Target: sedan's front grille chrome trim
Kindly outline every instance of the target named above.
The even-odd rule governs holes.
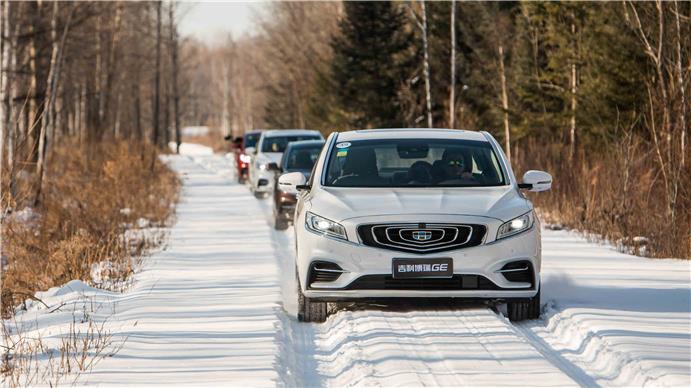
[[[427,223],[393,223],[389,224],[371,224],[359,225],[357,228],[362,244],[374,247],[423,254],[457,249],[474,246],[481,244],[487,229],[485,225],[471,224]],[[418,239],[421,235],[425,239]]]

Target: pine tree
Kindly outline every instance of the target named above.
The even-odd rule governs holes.
[[[349,125],[356,128],[381,127],[398,127],[405,126],[399,96],[399,92],[411,74],[410,65],[412,37],[405,29],[405,20],[403,12],[398,6],[389,2],[345,2],[344,7],[345,15],[340,24],[341,35],[333,40],[334,58],[332,67],[338,105],[344,113]]]

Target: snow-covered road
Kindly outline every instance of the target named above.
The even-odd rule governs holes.
[[[114,313],[109,324],[117,340],[125,343],[114,357],[103,360],[82,382],[101,385],[146,384],[172,385],[291,386],[547,385],[552,386],[579,385],[664,385],[691,386],[691,273],[688,261],[645,259],[624,255],[565,231],[544,231],[543,319],[515,326],[495,310],[480,305],[451,308],[441,305],[379,307],[356,306],[336,312],[323,324],[302,324],[294,320],[293,231],[275,232],[270,223],[270,200],[257,200],[233,179],[231,159],[190,146],[188,155],[169,157],[169,161],[184,179],[183,193],[166,249],[149,257],[129,292],[107,297]]]

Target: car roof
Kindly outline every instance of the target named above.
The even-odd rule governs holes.
[[[423,128],[391,128],[387,129],[371,129],[340,132],[336,141],[352,141],[374,139],[390,139],[394,138],[399,139],[434,138],[446,139],[450,138],[463,140],[488,141],[483,132],[465,130],[453,129]]]
[[[321,135],[319,131],[314,130],[296,129],[282,129],[278,130],[266,130],[261,133],[265,137],[286,136],[309,135]]]

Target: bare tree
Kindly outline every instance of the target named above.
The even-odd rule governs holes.
[[[423,76],[425,84],[425,94],[426,110],[427,124],[429,128],[433,127],[432,109],[431,102],[431,93],[430,74],[429,55],[427,13],[425,0],[420,0],[421,10],[421,15],[419,18],[411,7],[411,11],[416,22],[421,31],[423,46]]]
[[[171,57],[172,76],[173,110],[174,125],[176,149],[176,154],[180,152],[181,139],[180,126],[180,105],[179,82],[179,44],[177,30],[177,26],[175,20],[175,2],[171,2],[169,6],[170,40],[169,44]]]
[[[156,2],[156,38],[155,61],[155,65],[153,109],[152,142],[155,146],[159,146],[160,138],[160,91],[161,69],[161,51],[162,35],[161,31],[162,27],[162,22],[161,11],[162,3],[160,0]]]
[[[456,0],[452,0],[451,4],[450,29],[451,41],[450,76],[450,80],[449,111],[449,128],[455,128],[455,109],[456,67],[456,28],[455,24],[456,6]]]
[[[501,101],[503,114],[503,118],[505,137],[505,147],[506,155],[509,160],[511,159],[511,132],[509,118],[509,104],[506,77],[505,63],[504,59],[505,57],[503,44],[499,42],[498,50],[499,72],[501,87]]]
[[[9,34],[10,30],[9,25],[9,21],[10,5],[9,0],[2,1],[2,15],[0,15],[0,106],[0,170],[4,163],[4,158],[5,138],[10,131],[9,129],[10,121],[9,117],[11,116],[9,107],[11,104],[7,102],[11,98],[8,96],[9,88],[9,81],[8,74],[9,64],[11,60],[11,55]]]
[[[58,40],[57,24],[58,22],[59,9],[58,2],[53,2],[53,14],[51,20],[51,34],[52,46],[48,76],[48,81],[42,111],[43,118],[41,122],[41,126],[39,138],[38,157],[38,161],[36,167],[37,178],[36,191],[34,198],[34,204],[37,204],[40,199],[46,162],[47,140],[47,136],[54,126],[55,108],[56,104],[62,58],[62,54],[69,29],[74,7],[73,5],[68,16],[60,39]]]

